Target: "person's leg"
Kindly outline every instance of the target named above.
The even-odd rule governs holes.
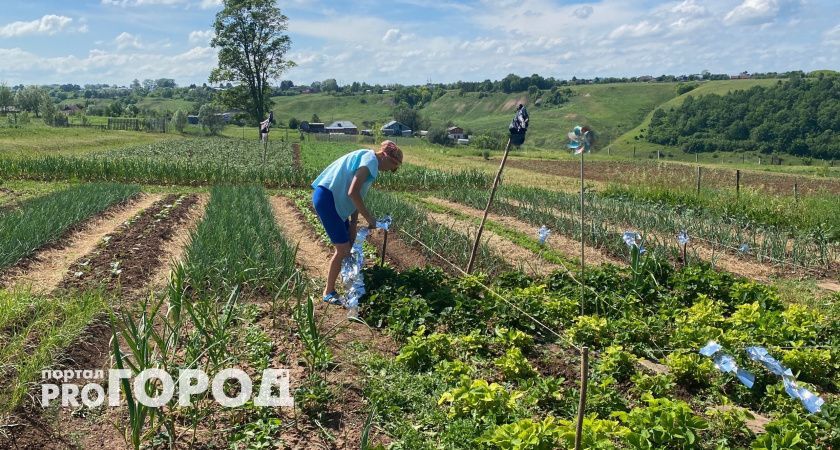
[[[349,242],[344,244],[335,244],[335,251],[330,261],[327,282],[323,294],[325,296],[335,291],[336,281],[341,269],[342,260],[351,254],[351,245]]]
[[[335,291],[335,286],[337,278],[341,268],[341,264],[344,258],[350,254],[351,244],[349,234],[349,222],[341,219],[335,209],[334,199],[331,192],[327,189],[322,187],[317,187],[313,194],[313,205],[320,220],[328,236],[335,247],[335,251],[330,261],[326,286],[324,292],[325,297]]]

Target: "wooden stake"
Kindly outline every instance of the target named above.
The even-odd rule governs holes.
[[[702,168],[698,164],[697,168],[697,172],[696,189],[698,195],[700,194],[701,184],[701,172]]]
[[[739,198],[740,196],[740,176],[741,174],[739,169],[736,169],[736,197]]]
[[[509,154],[511,143],[510,138],[507,144],[497,173],[494,180],[490,195],[481,220],[471,252],[466,270],[469,275],[472,271],[479,246],[481,237],[485,223],[499,183],[502,172]]]
[[[383,242],[379,265],[380,265],[381,268],[384,264],[386,251],[388,236],[388,230],[386,229],[385,228],[384,233]]]
[[[577,417],[575,440],[575,450],[581,450],[582,441],[583,423],[585,412],[585,407],[587,395],[589,362],[589,349],[585,345],[582,349],[581,373],[580,382],[580,396]]]
[[[796,182],[794,182],[794,187],[793,187],[795,202],[798,203],[798,183]]]

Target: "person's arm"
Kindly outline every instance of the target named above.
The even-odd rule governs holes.
[[[368,223],[370,228],[374,228],[377,222],[364,203],[361,193],[362,187],[365,181],[370,175],[370,170],[366,167],[360,167],[356,172],[348,190],[348,195],[356,208],[358,214],[364,217]]]

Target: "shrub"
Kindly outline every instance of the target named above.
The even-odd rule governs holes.
[[[199,122],[205,132],[211,135],[216,135],[221,131],[224,126],[223,120],[220,114],[220,110],[214,104],[206,104],[201,106],[198,116]]]
[[[176,129],[179,132],[183,132],[185,128],[187,123],[187,119],[186,115],[183,111],[179,109],[175,113],[172,118],[172,127]]]

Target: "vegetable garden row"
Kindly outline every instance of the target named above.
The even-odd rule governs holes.
[[[40,296],[20,288],[0,290],[0,415],[33,414],[27,399],[43,367],[75,367],[71,357],[77,345],[96,347],[115,366],[137,374],[150,367],[172,372],[201,368],[211,377],[228,367],[243,367],[257,387],[265,368],[290,368],[295,408],[262,407],[249,401],[232,408],[220,408],[208,391],[194,396],[190,405],[179,405],[177,395],[160,408],[149,408],[136,401],[127,382],[120,386],[124,406],[119,411],[61,415],[71,424],[86,426],[85,414],[115,423],[117,432],[128,447],[285,448],[422,448],[533,449],[574,448],[582,346],[592,350],[583,427],[583,448],[684,449],[818,449],[839,447],[840,342],[836,306],[840,295],[826,296],[820,309],[788,302],[773,287],[717,271],[695,257],[684,268],[673,265],[676,244],[659,237],[684,230],[726,246],[750,245],[749,258],[773,258],[836,275],[837,244],[800,230],[739,223],[702,209],[687,211],[594,195],[587,197],[590,221],[583,241],[630,264],[589,267],[580,281],[574,256],[545,252],[533,235],[539,225],[580,240],[575,195],[504,185],[493,212],[529,223],[533,228],[499,233],[534,253],[534,261],[554,259],[573,268],[538,278],[514,271],[507,257],[485,244],[480,247],[476,275],[462,275],[474,237],[430,220],[430,195],[476,209],[484,208],[486,176],[473,172],[442,172],[415,166],[383,179],[365,200],[374,212],[393,216],[391,239],[439,266],[404,270],[375,264],[377,248],[370,246],[360,321],[346,321],[344,309],[316,304],[320,285],[300,269],[303,259],[324,257],[305,252],[283,223],[302,219],[315,241],[322,232],[309,207],[309,190],[279,191],[293,200],[303,218],[277,216],[265,187],[305,187],[317,169],[347,148],[321,143],[305,148],[298,168],[285,147],[263,157],[260,150],[228,141],[203,147],[187,140],[84,157],[0,161],[0,173],[25,179],[66,179],[212,186],[208,203],[179,260],[158,259],[158,265],[171,267],[167,285],[134,291],[107,289],[121,274],[91,270],[105,285],[105,291],[86,284]],[[2,269],[24,266],[43,247],[66,238],[88,220],[137,196],[138,185],[78,184],[0,212]],[[82,255],[70,272],[93,262],[104,267],[120,253],[108,246],[126,236],[124,247],[133,248],[145,235],[158,242],[169,238],[145,233],[159,217],[168,228],[180,225],[164,217],[189,197],[179,194],[167,196],[118,230],[92,255]],[[745,352],[751,346],[763,347],[797,378],[795,383],[826,400],[813,414],[787,393],[785,381]],[[756,376],[751,388],[698,351],[710,341],[718,342],[737,367]],[[620,227],[638,229],[648,250],[624,242]],[[30,429],[12,426],[10,442],[26,441]],[[224,391],[234,397],[243,387],[228,382]],[[109,333],[90,333],[96,325],[108,324]],[[751,414],[770,418],[757,428]],[[144,388],[152,394],[161,388],[150,382]]]

